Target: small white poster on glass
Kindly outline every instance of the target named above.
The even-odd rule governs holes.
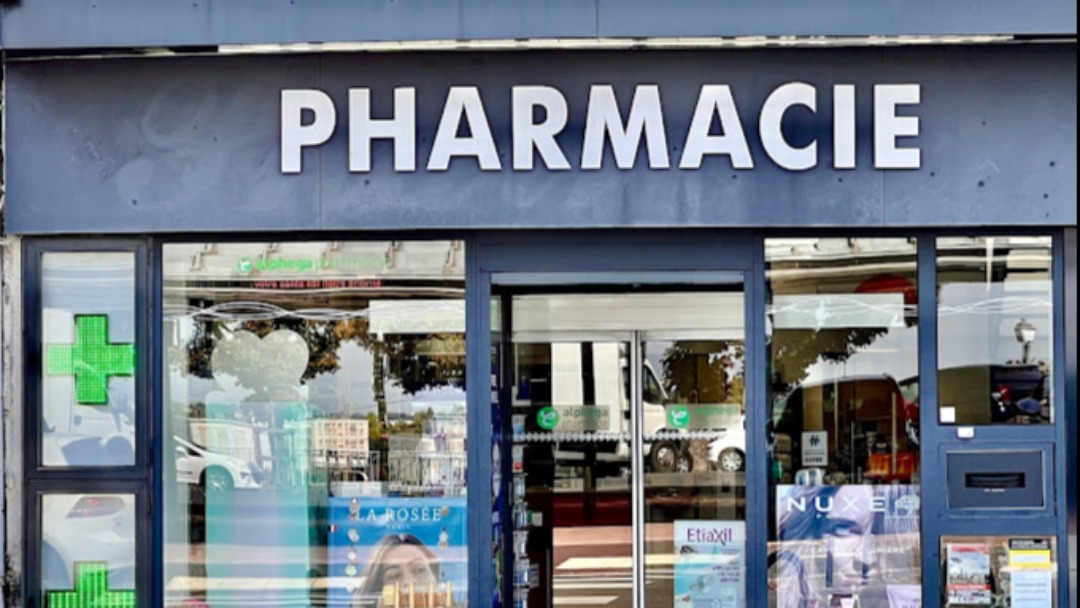
[[[1014,570],[1011,576],[1010,587],[1012,608],[1051,608],[1053,597],[1053,578],[1051,570],[1031,569]]]
[[[1011,608],[1051,608],[1053,600],[1053,566],[1052,547],[1049,540],[1041,539],[1012,539],[1009,543],[1008,561],[1011,571],[1010,590]]]
[[[745,604],[746,573],[745,560],[746,535],[744,522],[720,521],[684,521],[674,521],[674,605],[678,608],[742,608]]]
[[[827,467],[829,455],[828,440],[828,433],[824,431],[818,431],[814,432],[804,432],[802,435],[802,463],[803,467]]]

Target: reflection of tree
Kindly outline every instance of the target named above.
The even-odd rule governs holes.
[[[420,433],[435,414],[430,410],[390,424],[387,408],[387,382],[396,383],[405,394],[412,395],[427,389],[448,386],[464,386],[464,336],[459,334],[438,334],[426,335],[396,334],[379,336],[371,333],[367,317],[358,317],[331,321],[294,318],[236,321],[198,320],[186,350],[174,350],[169,366],[189,376],[213,380],[211,354],[226,341],[229,334],[248,331],[260,339],[277,330],[290,330],[300,335],[309,348],[309,359],[298,383],[303,384],[323,374],[331,374],[341,371],[341,348],[353,342],[372,356],[371,377],[375,411],[367,415],[371,450],[385,454],[389,448],[389,433]],[[246,377],[267,379],[269,383],[283,374],[274,368],[280,362],[260,351],[254,350],[249,353],[238,351],[236,364],[252,371]],[[188,420],[206,418],[206,409],[200,404],[187,407]],[[233,414],[247,420],[255,414],[241,406]],[[278,426],[284,422],[287,416],[274,421],[258,420]],[[343,412],[344,417],[354,417],[358,412]],[[264,387],[242,387],[259,392]],[[310,416],[321,417],[322,412],[309,412]],[[365,370],[347,370],[361,375]],[[385,478],[384,470],[377,478]],[[264,415],[266,408],[257,408]]]
[[[745,383],[744,367],[745,355],[745,346],[744,342],[725,341],[702,343],[676,341],[666,349],[661,358],[663,381],[669,387],[677,391],[680,400],[704,403],[743,403]]]
[[[245,331],[262,339],[273,331],[286,329],[296,332],[304,339],[310,351],[309,360],[300,380],[301,385],[321,375],[340,371],[340,351],[345,344],[353,342],[372,355],[372,382],[378,422],[387,422],[386,381],[395,382],[405,394],[415,394],[429,388],[462,385],[464,376],[464,336],[457,334],[410,335],[400,334],[377,336],[370,333],[368,319],[358,318],[330,321],[282,318],[274,320],[232,321],[201,321],[194,324],[194,332],[186,351],[175,351],[175,358],[169,362],[170,366],[187,375],[207,379],[213,379],[210,361],[213,351],[226,340],[225,335]],[[260,370],[251,377],[275,377],[274,360],[267,360],[260,351],[252,351],[250,361],[241,360],[238,364]],[[376,430],[382,424],[372,424],[372,439],[377,439]],[[256,390],[260,387],[243,387]]]
[[[809,368],[820,361],[838,363],[846,361],[859,351],[869,346],[880,337],[888,333],[888,328],[854,328],[828,329],[817,331],[810,329],[787,329],[774,331],[771,341],[772,358],[775,375],[785,384],[787,389],[792,389],[807,377]]]

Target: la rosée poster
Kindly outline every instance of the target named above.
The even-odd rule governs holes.
[[[467,601],[467,507],[465,498],[408,498],[356,497],[352,498],[332,498],[329,505],[330,515],[329,551],[331,586],[328,605],[357,608],[380,608],[384,606],[407,605],[438,607],[464,606]]]

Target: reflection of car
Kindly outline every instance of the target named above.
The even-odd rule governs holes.
[[[67,590],[74,587],[74,564],[81,562],[106,562],[109,568],[109,584],[114,588],[134,588],[135,537],[134,500],[131,495],[98,495],[52,494],[43,503],[42,557],[42,589]]]
[[[939,370],[938,380],[939,392],[939,407],[954,407],[956,422],[970,424],[1025,423],[1044,423],[1050,421],[1049,376],[1036,364],[1010,364],[1006,365],[976,365],[953,367]],[[920,386],[918,376],[904,380],[901,384],[902,391],[910,401],[918,403]]]
[[[108,393],[108,404],[93,406],[75,404],[70,394],[53,388],[54,400],[43,412],[42,452],[43,462],[52,465],[69,465],[130,466],[135,460],[133,441],[135,435],[130,402],[126,395],[115,397],[112,392]]]
[[[214,453],[178,437],[174,437],[176,454],[176,470],[178,482],[200,485],[207,489],[226,491],[234,488],[251,489],[260,487],[264,480],[264,473],[257,465],[235,457]]]
[[[745,469],[745,455],[746,437],[745,420],[743,416],[740,423],[734,424],[727,428],[718,430],[716,438],[709,443],[709,459],[717,469],[726,472],[738,472]]]

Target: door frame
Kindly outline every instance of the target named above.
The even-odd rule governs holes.
[[[502,315],[499,336],[500,343],[499,376],[505,380],[499,388],[502,419],[509,419],[509,410],[501,404],[510,403],[507,388],[513,385],[513,378],[508,375],[514,367],[514,330],[512,306],[513,298],[521,295],[578,293],[589,294],[589,287],[612,286],[617,294],[625,287],[625,293],[634,293],[634,287],[648,286],[650,293],[671,294],[686,293],[679,287],[694,286],[694,293],[710,293],[709,286],[738,286],[743,300],[744,315],[748,315],[746,284],[747,272],[688,273],[687,281],[681,272],[657,273],[629,273],[615,272],[600,276],[593,283],[591,276],[578,273],[531,275],[527,274],[492,275],[493,298],[499,298]],[[580,340],[613,340],[626,342],[628,346],[630,441],[632,553],[632,606],[645,607],[645,587],[647,583],[646,490],[645,412],[642,370],[645,359],[643,346],[649,331],[640,329],[600,331],[595,337],[584,331]],[[511,540],[512,530],[503,529],[504,563],[509,564],[514,558]],[[513,474],[504,467],[502,474],[503,488]],[[745,571],[749,572],[749,557],[745,554]],[[505,453],[505,446],[502,462],[507,463],[511,460]],[[743,342],[747,341],[744,316]],[[557,333],[552,340],[553,344],[561,341]],[[502,424],[503,437],[507,434],[507,427]],[[512,585],[504,585],[505,591],[510,592]],[[746,494],[751,485],[747,480]]]
[[[766,454],[766,361],[764,319],[764,248],[762,238],[749,231],[638,231],[594,231],[539,233],[488,233],[471,240],[467,266],[467,336],[493,336],[492,302],[500,290],[533,287],[548,289],[581,285],[702,285],[742,281],[746,346],[747,504],[763,504],[767,497],[767,459],[754,456]],[[509,513],[492,483],[493,465],[488,445],[501,454],[503,487],[509,479],[509,425],[508,417],[493,414],[493,390],[468,391],[470,445],[486,448],[469,450],[469,470],[477,472],[470,480],[469,496],[470,559],[479,564],[493,562],[493,568],[479,567],[470,589],[470,605],[492,605],[487,590],[498,589],[508,606],[512,597],[510,570],[512,544],[508,538]],[[767,595],[750,593],[767,585],[767,509],[747,509],[746,563],[748,607],[767,607]],[[475,339],[468,341],[467,375],[472,386],[492,386],[492,339]],[[496,583],[497,564],[503,564],[504,575],[500,586]],[[634,597],[640,602],[640,592],[635,581]]]

